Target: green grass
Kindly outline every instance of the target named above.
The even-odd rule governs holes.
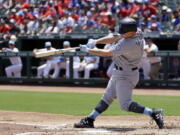
[[[81,115],[86,115],[90,113],[100,99],[101,98],[101,94],[95,94],[73,93],[65,93],[57,92],[59,93],[51,92],[35,92],[15,91],[0,91],[0,110],[9,110],[25,112],[36,112],[55,113],[60,114]],[[164,109],[165,116],[166,115],[180,115],[180,96],[153,96],[133,95],[133,100],[139,103],[152,108],[158,108],[160,107]],[[114,101],[112,105],[103,115],[131,115],[134,113],[128,113],[121,110],[118,105],[117,100]]]

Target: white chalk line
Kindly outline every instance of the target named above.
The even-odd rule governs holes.
[[[31,126],[37,126],[41,128],[42,129],[52,129],[50,130],[57,129],[61,129],[69,124],[64,124],[50,125],[40,124],[26,123],[22,123],[14,122],[10,122],[4,121],[6,122],[0,122],[0,124],[14,124],[18,125]]]
[[[60,132],[55,132],[51,131],[45,132],[31,132],[19,133],[15,135],[59,135],[65,133],[73,133],[75,131],[78,135],[78,133],[81,134],[107,134],[116,133],[118,132],[114,132],[111,130],[99,128],[97,129],[77,129],[70,127],[72,128],[67,128],[71,125],[69,124],[61,124],[53,125],[41,124],[25,123],[17,122],[3,121],[5,122],[0,121],[0,124],[12,124],[28,126],[36,126],[40,128],[41,129],[47,129],[51,130],[55,129],[57,130],[59,129],[64,131]],[[164,135],[164,133],[167,129],[164,132],[160,132],[159,131],[159,135],[163,134]],[[169,135],[176,135],[176,134],[171,134],[171,129],[169,132]],[[140,129],[138,130],[142,131],[145,129]],[[178,131],[180,130],[178,129],[177,129]],[[180,135],[178,133],[177,135]]]
[[[25,133],[20,133],[15,135],[39,135],[44,133],[46,132],[27,132]]]
[[[48,133],[46,132],[31,132],[19,133],[15,135],[39,135],[44,134],[42,135],[48,134],[46,135],[51,134],[49,135],[53,134],[57,135],[65,133],[70,133],[74,131],[79,132],[77,133],[88,134],[102,134],[111,133],[111,131],[109,131],[106,129],[82,129],[84,130],[80,129],[76,129],[68,128],[67,127],[68,124],[61,124],[55,125],[39,124],[27,123],[15,122],[3,121],[5,122],[0,122],[0,124],[13,124],[27,126],[36,126],[41,128],[39,129],[47,129],[51,130],[56,129],[63,129],[63,128],[66,130],[62,132],[53,132],[49,131]],[[64,128],[65,126],[66,128]]]
[[[60,132],[47,132],[49,133],[45,132],[30,132],[15,134],[18,135],[49,135],[53,134],[54,135],[58,135],[68,133],[73,133],[73,131],[64,131]],[[83,131],[78,131],[77,129],[77,135],[78,133],[83,134],[108,134],[112,133],[112,132],[105,129],[92,129],[94,130],[90,129],[87,129]]]

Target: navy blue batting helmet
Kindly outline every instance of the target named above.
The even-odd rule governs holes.
[[[119,33],[122,34],[124,34],[128,32],[136,32],[137,30],[137,26],[136,22],[133,18],[127,17],[123,19],[120,21],[119,29]]]

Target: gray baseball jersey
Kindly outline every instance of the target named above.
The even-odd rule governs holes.
[[[107,104],[111,104],[113,100],[117,97],[120,107],[124,110],[128,111],[129,106],[131,103],[132,90],[136,85],[139,80],[139,73],[138,69],[143,53],[144,40],[142,32],[139,29],[136,34],[136,35],[131,38],[123,38],[118,41],[117,42],[114,46],[112,46],[111,50],[114,55],[113,60],[116,66],[121,68],[121,70],[117,69],[114,69],[111,77],[105,92],[102,98]]]
[[[144,42],[145,44],[142,33],[139,29],[137,33],[133,38],[129,38],[125,39],[123,38],[116,43],[111,49],[114,55],[113,60],[117,66],[122,67],[123,70],[130,70],[135,67],[139,67],[139,64],[143,54]]]

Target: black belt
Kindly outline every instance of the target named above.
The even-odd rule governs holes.
[[[116,70],[124,71],[123,70],[123,68],[116,65],[114,65]],[[135,67],[131,69],[133,71],[138,69],[138,67]]]

